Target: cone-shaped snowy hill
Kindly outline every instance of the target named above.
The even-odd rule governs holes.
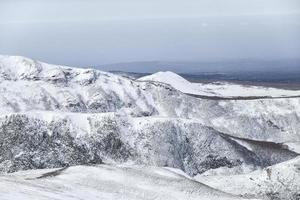
[[[231,191],[226,188],[227,193],[223,192],[220,183],[217,190],[195,181],[192,177],[208,173],[217,174],[221,171],[229,171],[233,174],[241,174],[255,170],[260,170],[278,163],[285,162],[275,168],[285,165],[287,160],[296,159],[300,152],[300,104],[299,91],[292,91],[258,87],[248,87],[224,83],[212,84],[197,84],[189,82],[173,72],[160,72],[137,80],[133,80],[113,74],[92,69],[82,69],[48,64],[17,56],[0,56],[0,171],[6,174],[0,181],[1,189],[12,180],[18,179],[17,187],[20,191],[17,195],[24,195],[22,199],[31,198],[27,190],[34,191],[39,183],[50,190],[39,193],[47,198],[66,199],[72,190],[78,189],[78,180],[97,174],[90,186],[89,182],[82,183],[80,192],[88,191],[92,198],[103,197],[102,199],[121,199],[114,192],[120,192],[127,179],[135,180],[146,187],[153,187],[150,191],[131,184],[132,193],[124,192],[127,199],[151,199],[151,196],[160,199],[168,199],[162,189],[172,192],[180,190],[177,195],[172,195],[169,199],[196,199],[200,195],[204,199],[234,199]],[[258,194],[252,194],[251,198],[271,198],[266,189]],[[61,196],[52,196],[49,192],[61,188],[61,184],[68,184],[69,188],[61,189]],[[0,199],[9,199],[14,192],[5,194],[0,188]],[[296,186],[286,191],[289,196],[297,195]],[[109,184],[100,188],[96,184]],[[148,176],[146,183],[141,177]],[[299,170],[294,175],[299,179]],[[115,186],[117,191],[109,190]],[[280,189],[278,196],[283,197]],[[156,178],[160,180],[158,188]],[[289,181],[283,182],[289,187]],[[26,188],[27,181],[31,188]]]

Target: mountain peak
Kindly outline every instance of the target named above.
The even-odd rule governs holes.
[[[140,78],[139,80],[147,81],[154,81],[168,83],[184,83],[186,84],[190,82],[188,81],[179,75],[173,72],[169,71],[161,71],[156,73],[155,73],[151,75]]]

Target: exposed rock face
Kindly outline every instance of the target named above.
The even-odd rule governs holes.
[[[131,118],[109,114],[88,114],[84,116],[69,114],[64,116],[52,113],[43,113],[48,115],[48,121],[38,119],[32,114],[16,114],[1,118],[0,134],[0,168],[5,172],[10,172],[27,169],[48,168],[82,164],[90,164],[106,162],[121,163],[131,163],[180,168],[190,175],[195,175],[204,171],[225,166],[231,167],[243,164],[259,167],[263,167],[295,157],[297,154],[278,146],[272,147],[264,147],[265,143],[258,143],[251,141],[243,141],[252,147],[250,151],[229,136],[225,136],[211,128],[192,120],[180,119],[144,118]]]
[[[77,140],[79,139],[71,135],[70,125],[67,120],[55,121],[48,124],[38,119],[29,118],[24,115],[11,115],[2,122],[0,129],[0,170],[6,172],[12,172],[20,170],[35,169],[60,167],[79,164],[103,163],[97,151],[92,151],[88,145]]]
[[[10,172],[24,169],[47,168],[81,164],[102,163],[133,163],[180,168],[190,175],[195,175],[211,169],[227,166],[232,168],[243,164],[256,167],[264,167],[293,158],[298,154],[284,147],[281,143],[300,142],[300,117],[300,98],[279,99],[243,100],[211,100],[192,97],[183,93],[164,83],[143,81],[135,81],[116,75],[91,69],[80,69],[50,65],[20,57],[0,57],[0,161],[1,171]]]

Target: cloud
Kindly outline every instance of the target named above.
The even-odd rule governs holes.
[[[69,22],[80,21],[84,20],[88,21],[101,20],[130,20],[153,19],[184,18],[196,18],[204,16],[229,16],[262,15],[281,15],[300,14],[300,0],[210,0],[191,0],[187,1],[177,0],[119,0],[89,0],[85,1],[75,0],[54,0],[48,1],[32,0],[24,1],[18,0],[14,1],[8,0],[1,0],[0,5],[0,21],[3,23],[30,22],[50,22],[54,21]]]
[[[300,45],[299,37],[300,33],[299,15],[292,15],[299,12],[299,0],[194,0],[185,1],[179,0],[85,0],[53,0],[49,1],[31,0],[0,0],[0,54],[15,54],[27,56],[54,63],[62,63],[74,65],[84,65],[130,61],[159,60],[203,60],[253,58],[266,58],[299,57]]]

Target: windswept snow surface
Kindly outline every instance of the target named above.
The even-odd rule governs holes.
[[[146,192],[151,198],[166,199],[193,199],[197,196],[203,199],[219,199],[218,195],[211,197],[201,190],[202,186],[188,178],[200,174],[219,177],[221,172],[226,171],[227,175],[245,174],[255,170],[263,170],[267,167],[295,158],[299,155],[300,133],[300,97],[256,99],[228,99],[204,98],[200,96],[239,97],[244,95],[281,97],[296,95],[298,91],[271,89],[260,87],[248,87],[236,85],[237,91],[231,84],[221,83],[209,89],[209,85],[194,84],[171,72],[162,72],[135,81],[127,78],[93,69],[82,69],[48,64],[17,56],[0,56],[0,172],[5,174],[24,170],[67,167],[72,166],[58,176],[45,179],[24,179],[24,172],[9,174],[1,176],[0,199],[33,198],[35,194],[41,198],[75,199],[80,196],[84,199],[96,198],[119,199],[125,193],[124,199],[150,199],[147,195],[140,197]],[[165,180],[155,182],[156,172],[161,175],[166,172],[159,167],[177,168],[171,171],[185,176],[183,184],[168,185]],[[151,167],[135,173],[140,175],[131,177],[124,168],[116,168],[115,165],[131,165],[156,166],[156,171]],[[108,167],[74,167],[78,165],[91,165],[105,163],[113,165]],[[118,190],[126,185],[125,179],[130,180],[128,184],[141,183],[133,186],[132,190]],[[107,184],[105,173],[110,173],[115,179],[114,183]],[[250,197],[266,197],[265,192],[255,193],[256,189]],[[297,194],[299,183],[290,189],[290,194]],[[277,189],[279,197],[286,195],[282,189]],[[20,188],[14,192],[11,184],[15,184]],[[91,183],[83,177],[98,179]],[[45,171],[27,171],[32,175]],[[157,184],[162,187],[155,187],[155,192],[151,188]],[[65,183],[60,177],[71,181]],[[138,170],[135,166],[128,171]],[[185,93],[200,95],[196,97]],[[75,189],[79,188],[79,193],[75,193]],[[273,186],[266,184],[266,189]],[[86,180],[83,185],[81,189],[82,180]],[[299,172],[294,170],[296,177]],[[42,188],[42,193],[37,192]],[[34,191],[33,195],[29,190]]]
[[[184,93],[202,96],[221,97],[227,98],[236,97],[281,97],[296,96],[300,96],[300,91],[272,88],[257,86],[248,86],[230,83],[225,82],[203,83],[192,83],[188,81],[182,77],[172,72],[169,71],[165,72],[158,72],[154,74],[137,79],[143,81],[153,81],[158,82],[165,83],[170,85],[176,89]]]
[[[242,198],[219,191],[174,172],[168,169],[154,167],[130,166],[132,167],[101,165],[96,166],[76,166],[65,169],[39,170],[22,171],[0,177],[0,200],[30,200],[34,199],[45,200],[80,200],[84,199],[93,200],[99,199],[104,200],[139,200],[143,199],[148,200],[152,199],[163,200],[184,200],[182,199],[196,200],[200,199],[205,200],[227,200],[242,199]]]

